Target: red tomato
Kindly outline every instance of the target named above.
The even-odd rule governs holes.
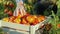
[[[13,5],[15,4],[11,3],[8,5],[12,8],[15,6]]]
[[[7,13],[9,16],[13,16],[13,15],[12,11],[10,11]]]

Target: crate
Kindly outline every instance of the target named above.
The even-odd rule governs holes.
[[[47,17],[45,20],[33,26],[34,25],[31,26],[27,25],[29,26],[26,25],[13,23],[9,22],[11,23],[0,20],[1,26],[1,27],[6,28],[10,30],[16,30],[17,32],[21,32],[25,34],[35,34],[35,31],[39,29],[42,25],[47,23],[51,18],[52,17]]]

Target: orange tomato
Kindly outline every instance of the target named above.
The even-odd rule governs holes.
[[[28,23],[23,17],[21,23],[21,24],[25,24]]]
[[[29,16],[25,19],[30,23],[31,23],[36,19],[32,16]]]
[[[15,18],[14,16],[11,16],[9,19],[10,22],[13,22]]]
[[[37,15],[33,15],[34,18],[38,18]]]
[[[60,28],[60,24],[57,24],[57,28]]]
[[[29,24],[31,25],[35,25],[39,23],[38,19],[36,19],[31,23]]]
[[[21,18],[21,15],[19,15],[15,18]]]
[[[45,16],[41,16],[39,17],[41,20],[45,20]]]
[[[42,21],[45,20],[45,16],[38,16],[39,23],[40,22]]]
[[[39,18],[37,18],[39,22],[41,22],[43,21]]]
[[[10,12],[9,11],[7,7],[4,11],[4,13]]]

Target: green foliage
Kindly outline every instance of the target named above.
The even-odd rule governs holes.
[[[31,14],[35,14],[34,8],[34,4],[38,1],[36,0],[24,0],[24,5],[27,12]]]
[[[57,25],[58,24],[60,24],[60,18],[59,20],[60,12],[60,1],[57,2],[58,7],[58,11],[56,16],[52,10],[52,15],[54,18],[49,22],[52,23],[52,28],[49,33],[50,34],[60,34],[60,27],[58,30]]]
[[[8,15],[4,14],[4,7],[2,3],[0,5],[0,19],[6,16]]]
[[[10,10],[14,11],[16,7],[16,1],[14,0],[0,0],[0,19],[5,18],[3,17],[8,17],[8,14],[4,13],[5,6],[4,5],[5,2],[12,1],[14,3],[14,7],[13,8],[9,8],[7,5],[6,9],[7,8]]]

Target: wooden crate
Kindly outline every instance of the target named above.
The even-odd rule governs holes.
[[[45,20],[33,26],[34,25],[31,26],[27,25],[29,26],[20,24],[13,23],[9,22],[11,23],[0,20],[1,26],[5,28],[16,30],[22,32],[20,31],[25,32],[26,32],[30,34],[35,34],[35,31],[39,29],[42,25],[42,24],[46,24],[51,18],[49,17],[48,16]]]

